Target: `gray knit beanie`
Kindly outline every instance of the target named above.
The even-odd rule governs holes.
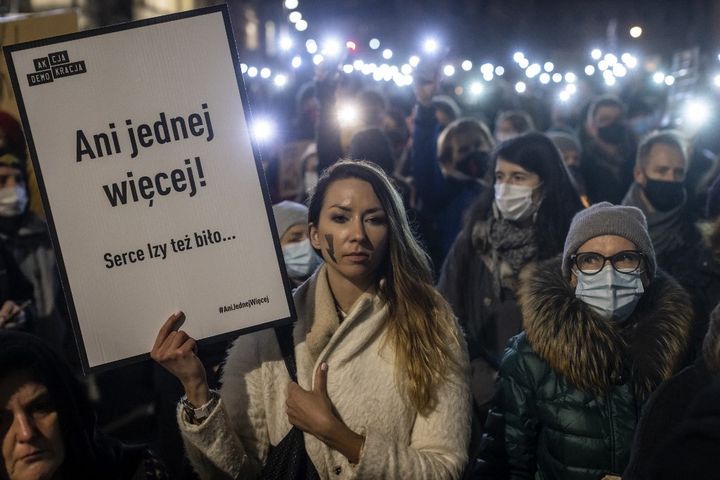
[[[578,155],[582,153],[581,145],[577,137],[568,133],[559,131],[552,131],[545,133],[555,145],[561,153],[569,150],[578,152]]]
[[[608,202],[601,202],[577,213],[572,220],[563,250],[562,269],[564,277],[569,277],[571,265],[569,257],[577,252],[578,248],[590,239],[604,235],[616,235],[624,238],[634,243],[645,256],[650,279],[654,277],[656,272],[656,261],[654,249],[648,232],[646,219],[642,211],[636,207],[624,206],[615,206]]]
[[[308,224],[308,208],[302,204],[290,201],[284,201],[272,206],[279,237],[282,237],[285,232],[291,227],[299,223]]]

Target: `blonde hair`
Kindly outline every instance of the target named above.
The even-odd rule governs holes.
[[[394,347],[396,380],[405,391],[410,402],[422,414],[428,414],[436,406],[438,386],[448,379],[448,370],[460,373],[461,365],[459,351],[465,348],[449,304],[438,294],[433,285],[429,259],[414,237],[400,196],[382,170],[369,162],[344,160],[327,169],[319,180],[309,206],[309,222],[317,225],[325,194],[330,184],[341,179],[354,178],[369,182],[386,213],[389,233],[388,252],[389,262],[384,262],[384,268],[378,275],[379,293],[385,298],[389,305],[386,341]],[[386,282],[379,282],[380,278],[384,278]]]

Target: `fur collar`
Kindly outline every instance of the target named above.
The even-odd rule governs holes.
[[[519,299],[527,337],[536,353],[572,385],[581,390],[596,394],[606,393],[615,383],[624,382],[623,378],[629,378],[637,395],[644,399],[663,381],[671,377],[681,364],[689,338],[689,332],[694,313],[688,295],[672,278],[660,272],[647,288],[630,318],[621,326],[598,317],[590,307],[577,298],[569,282],[562,275],[559,257],[541,263],[522,272]]]

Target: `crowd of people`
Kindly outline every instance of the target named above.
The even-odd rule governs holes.
[[[277,233],[298,314],[294,325],[267,329],[201,349],[181,325],[210,319],[188,318],[180,311],[159,323],[150,361],[81,378],[55,259],[41,212],[30,208],[32,175],[20,126],[10,115],[0,113],[0,478],[9,480],[89,478],[194,478],[611,479],[720,478],[712,453],[720,448],[720,162],[698,132],[633,118],[633,96],[589,95],[573,112],[518,97],[491,102],[483,112],[467,108],[434,78],[417,79],[408,103],[319,68],[315,80],[297,90],[296,116],[279,144],[261,145]],[[338,118],[338,105],[350,99],[359,106],[359,125],[345,125]]]

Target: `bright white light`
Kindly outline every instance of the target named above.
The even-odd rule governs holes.
[[[308,23],[304,20],[300,20],[295,24],[295,28],[299,31],[301,32],[306,30],[308,27]]]
[[[605,55],[604,60],[606,61],[607,65],[611,67],[615,65],[618,61],[617,57],[613,54],[610,54],[610,53]]]
[[[484,89],[483,85],[479,82],[473,82],[470,86],[470,91],[472,95],[478,95],[482,93]]]
[[[494,69],[493,65],[489,63],[484,63],[486,64],[481,65],[480,70],[483,75],[490,74],[492,73]]]
[[[247,73],[248,69],[248,68],[247,64],[243,63],[240,64],[241,72],[243,74]]]
[[[591,57],[595,60],[599,60],[602,56],[602,52],[601,50],[596,48],[591,51]]]
[[[705,100],[696,99],[688,101],[684,106],[683,111],[683,119],[684,123],[694,127],[698,127],[706,123],[711,118],[711,111],[708,104]]]
[[[529,65],[529,60],[525,59],[527,58],[522,58],[518,63],[519,67],[523,69],[527,68]]]
[[[351,41],[347,41],[346,44],[346,48],[351,50],[354,51],[356,50],[357,46],[355,42]]]
[[[291,10],[293,10],[297,8],[299,4],[298,0],[285,0],[284,4],[286,9]]]
[[[539,79],[540,83],[545,85],[549,83],[551,79],[551,78],[550,74],[543,72],[539,77]]]
[[[364,64],[363,60],[359,59],[358,59],[353,62],[353,66],[355,70],[362,70],[364,66]]]
[[[406,75],[411,75],[413,70],[412,66],[409,64],[403,64],[400,69],[403,74]]]
[[[252,128],[253,136],[258,143],[262,143],[272,139],[275,135],[275,123],[268,119],[262,118],[255,121]]]
[[[551,72],[553,71],[555,67],[553,63],[551,62],[546,62],[543,67],[546,72]]]
[[[504,75],[505,71],[505,70],[503,66],[497,66],[494,71],[495,74],[499,76],[500,76]]]
[[[294,24],[302,20],[302,16],[301,12],[297,11],[292,11],[288,16],[289,21]]]
[[[653,76],[652,78],[655,83],[660,84],[664,83],[665,79],[665,74],[661,72],[656,72]]]
[[[492,81],[494,77],[492,72],[487,73],[483,74],[483,79],[487,82],[488,82]]]
[[[431,54],[433,54],[437,52],[439,47],[437,40],[433,38],[427,38],[423,43],[423,49],[426,53]]]
[[[260,70],[260,74],[261,78],[266,79],[270,77],[272,73],[271,69],[266,67],[265,67]]]
[[[610,70],[606,70],[603,74],[604,80],[607,86],[614,86],[616,83],[616,79],[615,77]]]
[[[632,69],[636,67],[638,62],[636,57],[628,53],[624,53],[621,57],[622,62],[629,68]]]
[[[340,53],[341,49],[341,44],[335,37],[330,39],[326,39],[323,43],[323,48],[322,53],[329,57],[335,57]]]
[[[541,71],[541,67],[539,64],[535,63],[527,67],[525,74],[526,73],[527,78],[533,78],[538,75]]]
[[[420,59],[418,56],[414,55],[409,58],[408,62],[413,68],[418,66],[417,65],[419,64],[420,60]]]
[[[291,61],[291,63],[292,67],[296,69],[300,67],[302,64],[302,60],[300,56],[295,56]]]
[[[612,70],[613,74],[617,77],[624,77],[627,73],[627,68],[622,64],[619,63],[614,66]]]
[[[393,55],[393,53],[391,49],[384,49],[382,53],[383,58],[387,60],[391,59]]]
[[[383,74],[380,70],[376,70],[373,74],[373,78],[374,80],[379,82],[380,81],[383,79]]]
[[[720,74],[714,75],[713,82],[715,86],[716,87],[720,88]]]
[[[602,71],[604,71],[608,69],[609,67],[606,61],[604,60],[600,60],[598,63],[598,68]]]
[[[349,74],[353,73],[354,69],[353,65],[349,64],[345,64],[344,66],[343,64],[343,72],[347,74]]]
[[[513,60],[517,63],[520,63],[525,57],[523,53],[524,52],[516,51],[513,56]]]
[[[287,76],[282,74],[279,74],[275,76],[273,81],[275,85],[279,88],[286,86],[288,81]]]
[[[249,67],[247,71],[247,73],[248,77],[253,78],[257,76],[258,74],[258,69],[255,67]]]
[[[586,75],[591,76],[595,73],[595,67],[592,65],[587,65],[584,70]]]
[[[324,56],[320,54],[317,54],[313,56],[313,63],[316,65],[318,65],[324,61]]]
[[[473,66],[472,62],[470,60],[466,60],[462,62],[461,67],[466,72],[471,70]]]
[[[523,93],[526,91],[527,87],[525,83],[521,81],[515,84],[515,89],[517,93]]]
[[[313,39],[308,39],[305,44],[307,52],[312,55],[313,54],[317,53],[318,47],[317,42]]]
[[[638,38],[642,35],[643,31],[641,27],[639,26],[633,26],[629,31],[631,37],[634,38]]]
[[[570,98],[570,94],[566,91],[561,91],[559,94],[559,99],[563,102],[567,102]]]
[[[573,95],[577,92],[577,88],[575,84],[569,84],[565,86],[565,91],[572,95]]]
[[[572,72],[567,72],[564,77],[565,81],[568,83],[575,83],[577,80],[577,76]]]
[[[449,77],[454,75],[455,73],[455,67],[451,65],[446,65],[443,69],[443,71],[444,75]]]
[[[665,77],[664,81],[665,85],[670,86],[672,86],[675,82],[675,80],[674,76],[670,75],[669,75]]]
[[[376,38],[374,38],[369,41],[369,47],[374,50],[377,50],[380,46],[380,40]]]
[[[284,36],[280,38],[279,44],[280,48],[284,51],[288,51],[293,46],[293,42],[291,38],[287,36]]]

